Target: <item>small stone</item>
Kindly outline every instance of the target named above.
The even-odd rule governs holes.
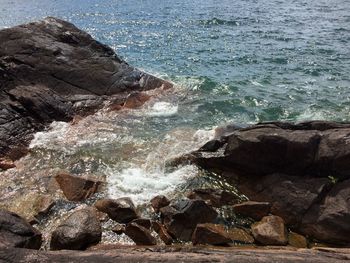
[[[47,214],[48,214],[51,209],[55,204],[55,201],[48,195],[41,195],[36,204],[36,208],[37,214],[36,216],[43,216]]]
[[[255,241],[253,236],[246,230],[240,228],[234,227],[236,228],[229,229],[227,232],[227,234],[232,241],[237,243],[248,244],[253,244]]]
[[[131,238],[136,244],[137,245],[156,245],[156,240],[151,234],[149,230],[135,223],[130,223],[126,226],[125,230],[125,234]]]
[[[7,170],[13,168],[15,168],[16,167],[13,161],[9,159],[0,159],[0,169],[3,170]]]
[[[170,201],[163,195],[158,195],[151,199],[151,205],[156,213],[158,213],[160,209],[160,208],[168,206],[170,203]]]
[[[108,214],[109,217],[113,220],[119,223],[128,223],[133,220],[138,218],[137,212],[135,207],[131,199],[127,197],[123,197],[125,198],[113,199],[103,199],[99,200],[95,203],[95,207],[100,211]]]
[[[70,201],[81,201],[86,199],[90,197],[95,193],[97,192],[98,188],[102,182],[75,176],[69,175],[70,174],[61,173],[63,174],[58,174],[55,178],[66,198]]]
[[[253,236],[254,236],[255,240],[264,245],[285,245],[288,243],[287,232],[284,222],[282,218],[278,216],[264,216],[261,221],[256,223],[251,226]]]
[[[307,239],[302,235],[298,234],[294,232],[289,232],[288,235],[288,241],[289,245],[294,247],[301,248],[307,248],[308,246]]]
[[[227,244],[232,242],[225,230],[223,225],[213,224],[208,223],[206,224],[198,224],[192,236],[192,241],[193,245],[200,244],[221,245]]]
[[[235,213],[245,216],[253,218],[255,220],[260,220],[265,216],[266,216],[270,213],[271,205],[270,203],[266,202],[247,201],[242,203],[234,205],[233,204],[233,209]]]
[[[68,249],[71,250],[83,250],[90,246],[98,243],[101,241],[102,233],[101,225],[93,208],[85,208],[74,212],[65,219],[61,223],[52,234],[50,245],[51,249],[54,250]]]
[[[118,224],[114,226],[112,230],[113,232],[119,235],[123,234],[125,231],[125,225],[121,224]]]
[[[225,205],[230,205],[234,204],[238,202],[238,200],[237,196],[230,192],[219,189],[213,189],[210,188],[206,189],[196,189],[187,196],[190,199],[199,199],[209,201],[210,205],[214,207],[221,207]]]
[[[157,232],[161,240],[167,245],[171,245],[173,243],[173,239],[169,234],[164,226],[158,222],[154,221],[152,223],[152,228],[153,228],[155,232]]]

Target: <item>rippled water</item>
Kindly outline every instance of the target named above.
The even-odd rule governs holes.
[[[153,99],[140,109],[110,113],[102,111],[73,125],[55,122],[47,132],[38,133],[31,145],[32,153],[16,163],[18,168],[3,172],[0,187],[2,203],[10,203],[29,191],[42,193],[54,191],[51,178],[59,171],[64,170],[77,175],[93,175],[107,182],[107,186],[101,194],[114,197],[125,195],[131,196],[138,204],[143,204],[157,193],[172,194],[184,189],[201,172],[192,166],[169,168],[166,164],[170,159],[198,147],[213,134],[213,127],[229,122],[245,124],[271,120],[293,120],[320,119],[350,121],[350,99],[348,91],[350,87],[350,3],[346,0],[270,1],[248,0],[227,1],[132,0],[36,1],[0,0],[0,28],[7,27],[49,16],[56,16],[72,22],[98,39],[114,48],[118,55],[133,65],[176,83],[176,90]],[[62,201],[61,207],[65,212],[76,205]]]

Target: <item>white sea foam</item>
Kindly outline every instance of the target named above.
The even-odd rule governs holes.
[[[175,115],[178,111],[178,106],[168,102],[156,102],[149,110],[147,113],[147,115],[152,116],[170,116]]]

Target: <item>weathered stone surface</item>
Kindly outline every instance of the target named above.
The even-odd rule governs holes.
[[[275,248],[265,249],[240,247],[228,248],[224,248],[216,247],[215,249],[208,247],[203,247],[200,246],[191,248],[186,247],[175,250],[171,247],[167,248],[151,247],[146,248],[128,247],[118,247],[107,250],[85,251],[70,251],[66,250],[58,251],[37,251],[15,248],[3,250],[0,251],[0,262],[9,263],[36,263],[41,262],[45,263],[58,262],[72,262],[91,263],[102,262],[106,263],[125,262],[167,262],[171,263],[186,262],[192,263],[219,262],[256,263],[258,258],[260,263],[282,262],[285,263],[341,263],[349,262],[350,258],[350,254],[349,250],[341,249],[330,249],[322,248],[322,250],[300,249],[299,250],[286,248]]]
[[[340,244],[349,246],[350,244],[350,192],[350,179],[335,185],[323,199],[316,203],[311,207],[303,218],[301,229],[304,234],[311,236],[321,241],[329,243]]]
[[[132,93],[127,97],[123,107],[128,108],[134,109],[140,107],[151,98],[149,95],[143,92],[136,92]]]
[[[252,244],[255,242],[254,238],[247,230],[240,228],[235,227],[235,228],[228,229],[227,232],[228,237],[235,243],[246,244]]]
[[[254,224],[251,226],[253,237],[254,235],[255,240],[262,244],[267,245],[286,245],[288,241],[287,232],[283,219],[277,216],[265,216],[267,217],[263,217],[261,221]]]
[[[119,235],[123,234],[125,231],[125,225],[123,224],[118,224],[114,226],[112,230],[113,232]]]
[[[294,232],[289,232],[288,235],[288,244],[291,246],[298,248],[306,248],[308,247],[308,243],[306,238],[303,236]]]
[[[171,84],[133,68],[117,57],[112,49],[94,40],[91,36],[65,21],[51,17],[41,21],[0,30],[0,149],[0,157],[8,154],[17,147],[21,148],[26,145],[32,133],[43,128],[53,120],[62,121],[69,121],[76,113],[88,114],[103,106],[104,101],[112,99],[111,95],[118,94],[125,103],[128,93],[156,88],[167,88],[172,86]],[[138,99],[143,101],[144,97]]]
[[[40,232],[34,228],[26,221],[18,215],[14,213],[10,212],[6,210],[0,209],[0,249],[8,247],[15,247],[35,249],[39,249],[41,245],[42,241],[42,236]]]
[[[151,227],[151,221],[150,219],[142,218],[138,218],[133,220],[130,222],[135,223],[146,228],[146,229],[150,229]]]
[[[233,208],[234,212],[241,215],[250,217],[256,220],[260,220],[265,216],[266,216],[270,213],[271,205],[270,203],[266,202],[247,201],[239,204],[234,205]]]
[[[160,208],[168,206],[170,203],[170,202],[166,196],[162,195],[158,195],[151,199],[151,205],[155,212],[158,213],[160,209]]]
[[[125,230],[125,234],[131,238],[136,244],[137,245],[155,245],[157,244],[156,240],[151,234],[149,230],[144,227],[139,225],[135,223],[130,223],[126,226]]]
[[[13,161],[9,159],[5,158],[7,159],[0,159],[0,170],[6,170],[16,167]]]
[[[54,250],[68,249],[71,250],[83,250],[92,245],[98,244],[101,240],[102,232],[101,225],[93,208],[85,208],[74,212],[65,219],[54,231],[51,238],[50,245],[51,249]]]
[[[131,199],[127,197],[123,197],[125,198],[111,199],[103,199],[99,200],[95,203],[95,207],[100,211],[108,214],[109,217],[113,220],[120,223],[127,223],[133,220],[138,218],[138,214],[137,213],[134,205]]]
[[[167,229],[170,234],[178,239],[185,241],[190,241],[193,232],[197,224],[204,223],[212,223],[217,216],[217,212],[212,208],[206,204],[204,200],[181,200],[174,204],[171,209],[162,208],[161,212],[164,218],[164,223]]]
[[[102,182],[84,178],[82,177],[73,176],[65,173],[61,173],[63,174],[58,174],[55,178],[66,198],[71,201],[81,201],[86,199],[90,197],[95,193],[97,192],[99,186]]]
[[[190,199],[200,199],[204,200],[209,201],[209,204],[215,207],[221,207],[221,206],[234,204],[238,202],[238,197],[232,193],[224,190],[218,189],[212,189],[208,188],[206,189],[196,189],[191,192],[187,197]]]
[[[223,225],[213,224],[208,223],[206,224],[198,224],[192,236],[192,241],[193,245],[201,244],[220,245],[224,245],[232,242],[232,241],[228,236]]]
[[[167,245],[171,245],[173,243],[173,239],[169,234],[164,226],[158,222],[154,221],[152,223],[152,228],[153,228],[155,232],[157,232],[161,240]]]

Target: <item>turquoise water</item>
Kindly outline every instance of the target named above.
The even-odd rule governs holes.
[[[48,16],[56,16],[70,21],[91,34],[99,40],[113,47],[119,55],[131,64],[186,86],[189,92],[179,105],[179,115],[171,117],[171,122],[177,125],[189,125],[203,128],[231,121],[242,124],[270,120],[290,120],[323,119],[345,121],[350,121],[350,100],[348,91],[350,87],[350,2],[345,0],[327,0],[261,1],[257,0],[217,1],[205,1],[193,0],[189,1],[121,0],[47,1],[34,1],[0,0],[0,27],[11,26]]]

